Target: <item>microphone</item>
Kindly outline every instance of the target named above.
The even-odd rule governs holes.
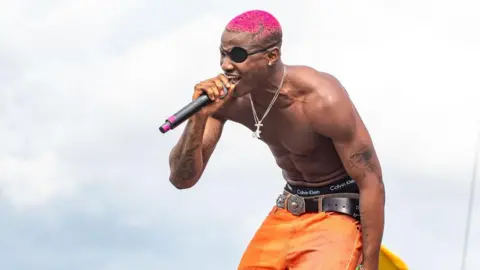
[[[208,96],[205,92],[197,98],[184,107],[174,114],[166,119],[164,124],[159,127],[160,132],[165,133],[181,124],[203,108],[213,102]],[[223,89],[224,91],[224,95],[220,97],[222,99],[226,97],[228,93],[228,89],[224,85]]]

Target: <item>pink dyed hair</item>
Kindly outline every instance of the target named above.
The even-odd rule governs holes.
[[[242,13],[233,18],[226,26],[226,30],[230,31],[241,32],[245,32],[253,34],[255,40],[259,40],[268,39],[272,38],[280,41],[282,37],[282,29],[280,24],[276,18],[271,14],[265,11],[261,10],[251,10]]]

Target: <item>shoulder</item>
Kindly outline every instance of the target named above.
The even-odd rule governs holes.
[[[333,75],[329,73],[320,71],[308,66],[294,66],[290,75],[289,73],[289,79],[295,89],[297,89],[305,94],[305,99],[307,102],[316,104],[317,108],[321,104],[327,106],[332,106],[337,102],[343,100],[348,99],[348,94],[338,79]]]
[[[304,114],[310,124],[312,129],[317,132],[328,137],[337,136],[342,136],[353,130],[357,116],[356,111],[347,91],[335,76],[326,72],[322,72],[307,66],[297,67],[294,77],[298,86],[302,85],[305,92],[305,96],[303,104],[303,108]]]

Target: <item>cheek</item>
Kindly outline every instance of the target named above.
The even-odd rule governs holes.
[[[242,73],[242,78],[245,78],[250,81],[253,80],[260,79],[258,78],[263,78],[265,73],[263,68],[257,64],[250,63],[249,65],[245,65],[241,71]]]
[[[261,80],[266,77],[266,73],[264,69],[260,67],[256,67],[256,68],[251,70],[250,77],[251,80],[257,80],[255,81]]]

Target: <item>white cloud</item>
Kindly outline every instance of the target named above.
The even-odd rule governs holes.
[[[72,177],[72,175],[64,173],[62,166],[59,166],[57,158],[53,153],[46,152],[37,157],[33,157],[30,159],[24,159],[21,157],[6,157],[0,158],[0,176],[1,174],[0,184],[2,187],[2,195],[16,207],[22,208],[24,206],[38,206],[49,200],[68,195],[71,191],[73,182],[72,179],[65,178],[65,176]]]

